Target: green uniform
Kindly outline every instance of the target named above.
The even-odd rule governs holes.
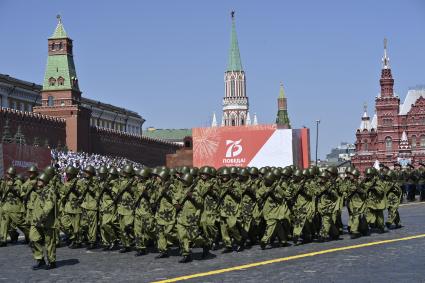
[[[364,184],[368,192],[367,203],[367,221],[370,227],[380,229],[382,232],[384,229],[384,211],[386,207],[386,194],[389,188],[388,182],[379,180],[376,176],[370,180],[367,180]]]
[[[81,206],[82,210],[82,223],[84,233],[89,244],[95,244],[97,239],[98,219],[98,201],[100,192],[97,180],[92,177],[87,177],[78,182],[77,185],[82,193],[82,202]]]
[[[22,189],[25,194],[23,200],[24,200],[24,204],[26,208],[26,215],[25,219],[27,227],[30,227],[31,223],[32,212],[34,208],[34,204],[35,200],[37,197],[36,187],[37,181],[34,177],[33,179],[29,179],[22,185]]]
[[[177,230],[177,234],[181,249],[182,256],[187,256],[191,254],[191,247],[195,246],[199,247],[205,245],[205,240],[201,235],[200,222],[201,210],[203,203],[201,196],[201,191],[199,187],[194,184],[191,186],[182,186],[173,199],[174,205],[177,204],[180,209],[177,213],[177,222],[176,226]]]
[[[147,242],[156,238],[155,229],[154,213],[153,211],[155,203],[154,190],[154,186],[152,180],[143,180],[139,182],[138,181],[135,192],[135,196],[134,225],[134,231],[135,243],[136,249],[141,250],[146,250]]]
[[[293,234],[294,240],[302,236],[305,242],[311,241],[314,234],[313,220],[315,215],[316,207],[315,196],[316,198],[317,185],[314,180],[309,180],[311,181],[303,182],[293,183],[291,192],[294,197],[294,204],[292,209],[293,213]],[[285,184],[285,186],[289,186],[289,184]]]
[[[244,239],[250,238],[253,243],[256,237],[256,228],[253,215],[254,210],[256,203],[256,197],[257,185],[255,181],[249,179],[245,182],[241,183],[242,194],[242,198],[240,203],[240,207],[239,211],[238,220],[240,224],[242,234]]]
[[[56,253],[57,221],[57,203],[56,194],[51,186],[46,185],[38,189],[37,197],[34,202],[34,207],[31,220],[30,237],[33,254],[34,259],[39,260],[43,259],[43,247],[46,251],[47,258],[49,262],[56,262]]]
[[[26,238],[28,237],[28,227],[25,220],[25,208],[23,203],[23,199],[26,193],[22,189],[22,183],[18,180],[11,179],[4,182],[2,187],[0,190],[1,194],[0,198],[0,202],[2,207],[2,211],[0,225],[0,243],[6,243],[8,233],[11,227],[17,227],[24,233]]]
[[[101,189],[100,204],[99,208],[100,212],[100,231],[103,245],[110,246],[118,239],[118,233],[119,228],[117,216],[117,207],[114,201],[116,197],[119,187],[119,180],[117,179],[108,181],[104,181],[99,184]]]
[[[232,248],[232,237],[240,245],[242,241],[242,237],[239,230],[237,226],[237,218],[239,211],[239,203],[241,199],[242,193],[240,185],[236,181],[230,180],[226,182],[222,181],[218,182],[221,189],[221,194],[220,199],[222,200],[220,206],[220,225],[221,233],[224,245],[228,248]]]
[[[319,192],[320,192],[318,200],[318,211],[321,217],[321,222],[320,237],[324,240],[337,237],[339,233],[335,223],[334,217],[339,196],[336,190],[335,185],[329,181],[327,181],[320,184]]]
[[[258,197],[263,199],[264,203],[264,206],[262,211],[264,219],[266,223],[266,229],[264,235],[261,240],[262,245],[269,244],[271,239],[275,236],[277,236],[281,242],[282,241],[286,242],[289,232],[288,228],[290,223],[290,211],[286,201],[289,196],[287,192],[284,187],[279,186],[276,182],[269,187],[264,184],[262,186],[258,191]]]
[[[347,207],[349,215],[349,220],[348,224],[351,234],[356,235],[360,234],[366,235],[368,231],[368,227],[366,219],[366,211],[367,203],[366,205],[367,196],[367,192],[364,187],[363,183],[361,183],[356,180],[349,180],[346,182],[347,202]]]
[[[175,185],[170,182],[162,182],[157,184],[157,198],[155,202],[157,207],[155,218],[156,222],[157,244],[158,251],[162,253],[166,253],[169,245],[177,240],[175,224],[176,220],[176,209],[173,203],[174,196],[175,196],[178,190]]]
[[[135,199],[134,193],[135,189],[135,185],[134,178],[123,178],[119,184],[119,188],[117,192],[117,212],[119,224],[120,232],[121,242],[124,248],[130,248],[133,238],[133,230],[134,220],[133,211]]]
[[[209,245],[216,241],[219,234],[217,223],[219,220],[218,208],[220,196],[220,192],[218,187],[213,179],[203,181],[205,180],[200,179],[197,185],[200,191],[203,200],[203,208],[201,216],[200,224],[202,228],[205,238]]]
[[[386,222],[387,226],[394,224],[397,226],[401,225],[400,224],[400,216],[398,210],[402,197],[402,191],[398,184],[394,182],[389,182],[388,187],[389,185],[389,188],[386,197],[387,201],[388,213],[388,217]]]
[[[82,213],[81,204],[81,187],[77,185],[77,179],[73,179],[65,182],[61,187],[61,202],[62,208],[60,220],[63,231],[71,242],[75,245],[81,244],[82,240],[81,229],[81,217]]]

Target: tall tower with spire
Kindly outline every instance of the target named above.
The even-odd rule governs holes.
[[[247,124],[247,120],[249,108],[248,98],[246,95],[246,77],[242,66],[235,25],[235,13],[233,10],[231,13],[232,26],[231,37],[231,43],[229,53],[228,65],[226,70],[224,79],[225,81],[225,95],[223,101],[223,107],[222,126],[242,126]]]
[[[90,110],[80,106],[81,96],[73,56],[73,42],[68,36],[63,25],[60,14],[57,17],[58,22],[52,36],[48,38],[48,53],[47,64],[41,93],[42,95],[42,106],[34,108],[34,112],[41,114],[66,119],[66,144],[69,149],[73,151],[89,151],[90,118],[91,114]]]
[[[277,114],[276,123],[280,128],[290,129],[291,127],[287,109],[287,99],[284,92],[283,83],[280,83],[280,88],[278,100],[278,110]]]

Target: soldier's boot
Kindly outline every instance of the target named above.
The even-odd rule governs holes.
[[[56,267],[56,262],[49,262],[46,267],[47,270],[55,269],[57,266]]]
[[[202,260],[203,259],[207,258],[210,254],[210,248],[207,246],[203,246],[202,256]]]
[[[392,224],[390,222],[386,222],[385,224],[388,229],[391,229]]]
[[[119,251],[119,253],[126,253],[131,251],[131,248],[129,247],[122,247]]]
[[[360,233],[352,233],[350,236],[351,239],[356,239],[362,236],[361,235]]]
[[[267,246],[267,243],[266,243],[262,241],[261,240],[260,245],[261,250],[265,250]]]
[[[11,243],[14,244],[16,244],[18,241],[19,237],[19,233],[15,230],[14,230],[10,232]]]
[[[38,270],[45,267],[46,265],[46,263],[44,259],[40,259],[42,260],[37,260],[35,265],[32,266],[33,271],[34,270]]]
[[[85,248],[88,250],[92,250],[97,248],[97,245],[94,243],[89,243],[89,245]]]
[[[0,247],[6,247],[7,245],[7,243],[5,242],[0,242]]]
[[[298,245],[300,243],[298,241],[299,239],[298,235],[294,235],[292,240],[294,244],[294,245]]]
[[[136,257],[146,255],[147,253],[146,249],[138,249],[135,255]]]
[[[183,256],[183,258],[178,262],[181,263],[187,263],[192,261],[193,260],[191,254],[187,255]]]
[[[70,249],[76,249],[81,248],[82,244],[81,246],[81,243],[73,242],[68,246]]]
[[[115,250],[117,248],[118,244],[115,242],[113,242],[113,244],[112,242],[108,248],[110,251]]]
[[[243,240],[240,242],[239,243],[237,247],[236,246],[236,251],[238,252],[242,252],[245,248],[245,241]]]
[[[167,252],[160,252],[160,254],[154,258],[158,259],[167,258],[169,257],[169,256]]]
[[[229,253],[233,252],[233,247],[231,246],[226,246],[223,251],[222,253]]]

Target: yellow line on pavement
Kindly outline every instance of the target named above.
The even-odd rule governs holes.
[[[385,244],[416,239],[425,238],[425,234],[415,235],[406,237],[386,240],[372,242],[361,244],[330,249],[307,253],[291,256],[258,262],[237,266],[200,273],[194,274],[173,278],[152,282],[155,283],[165,283],[174,282],[191,279],[219,274],[251,268],[270,264],[288,261],[302,258],[309,257],[342,251]]]

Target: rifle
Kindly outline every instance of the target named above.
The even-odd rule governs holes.
[[[77,181],[77,179],[75,179],[72,185],[69,189],[65,195],[62,199],[62,204],[65,205],[65,203],[71,193],[72,192],[73,192],[78,196],[76,197],[80,197],[80,194],[75,189]]]
[[[31,194],[35,189],[37,184],[35,182],[34,184],[30,189],[25,195],[23,199],[25,208],[27,208],[27,204],[29,200],[29,198]]]
[[[149,183],[145,188],[139,197],[134,204],[134,206],[133,210],[135,210],[138,206],[142,198],[147,198],[145,199],[149,201],[149,196],[147,195],[147,191],[151,190],[152,184],[153,183]]]
[[[130,189],[133,184],[134,179],[130,179],[132,180],[129,180],[127,184],[117,195],[113,201],[113,204],[117,204],[121,199],[124,193],[129,189]]]

